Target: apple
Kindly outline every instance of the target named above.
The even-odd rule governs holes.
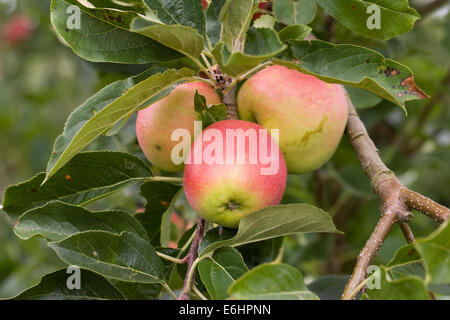
[[[206,10],[209,4],[210,3],[206,0],[201,0],[202,6],[204,11]]]
[[[254,14],[252,18],[252,20],[256,20],[262,16],[264,12],[265,11],[271,11],[272,9],[272,3],[268,1],[261,1],[258,5],[258,9],[260,9],[265,10],[263,11],[257,10]]]
[[[184,129],[188,130],[192,139],[182,142],[188,144],[185,149],[188,150],[193,140],[194,134],[194,121],[201,120],[201,116],[195,111],[194,102],[194,97],[196,90],[204,96],[208,105],[221,103],[221,99],[215,90],[207,84],[200,81],[189,82],[179,85],[166,97],[138,112],[136,123],[136,134],[140,146],[148,160],[156,167],[169,172],[177,172],[183,170],[184,164],[176,164],[172,161],[171,154],[173,147],[179,143],[171,140],[172,133],[177,129]]]
[[[255,122],[269,130],[275,128],[279,129],[279,144],[286,160],[288,172],[294,174],[299,174],[312,171],[320,167],[328,161],[335,151],[341,139],[346,125],[348,114],[348,109],[345,91],[341,85],[326,83],[313,76],[278,65],[274,65],[259,71],[242,85],[237,98],[238,110],[240,119]]]
[[[188,201],[191,206],[200,216],[206,220],[226,227],[237,228],[241,218],[268,206],[279,204],[285,191],[287,176],[286,162],[276,142],[264,128],[255,123],[239,120],[224,120],[215,123],[206,128],[195,140],[190,150],[184,172],[184,190]],[[270,155],[270,161],[263,158],[262,154]]]
[[[3,38],[5,42],[11,45],[19,45],[29,39],[32,33],[33,26],[32,22],[28,16],[21,14],[23,15],[18,15],[11,18],[6,25],[3,31]]]

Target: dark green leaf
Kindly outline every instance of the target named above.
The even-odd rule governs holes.
[[[113,283],[116,288],[122,293],[127,300],[156,300],[160,295],[162,287],[160,284],[139,283],[131,282],[117,281]]]
[[[289,49],[282,54],[284,60],[274,59],[275,63],[313,75],[327,82],[347,84],[368,90],[400,106],[406,111],[404,102],[427,97],[425,93],[415,85],[413,73],[409,68],[391,59],[387,59],[377,52],[369,49],[353,45],[341,44],[337,45],[318,40],[308,41],[296,41],[289,41]]]
[[[124,298],[122,294],[102,276],[87,270],[80,269],[80,279],[81,289],[69,289],[67,285],[68,279],[71,275],[66,269],[62,269],[43,276],[40,283],[24,291],[12,299],[21,300],[101,300],[105,299],[110,300],[123,300]]]
[[[273,11],[276,18],[278,22],[288,25],[299,24],[309,24],[314,18],[316,14],[316,4],[314,0],[275,0],[273,3]]]
[[[135,214],[135,218],[141,222],[145,229],[152,244],[157,245],[167,246],[167,243],[161,244],[161,232],[163,217],[166,212],[170,214],[169,221],[169,225],[173,205],[177,195],[180,191],[182,187],[165,182],[151,181],[141,185],[140,191],[140,195],[146,199],[147,201],[144,212],[138,213]],[[167,242],[166,236],[163,242]],[[164,234],[166,235],[167,230]]]
[[[242,255],[246,264],[250,269],[255,267],[260,264],[267,263],[274,261],[278,256],[280,252],[283,242],[283,237],[275,238],[252,243],[246,244],[238,247],[239,251]]]
[[[164,283],[164,271],[163,266],[153,247],[145,240],[133,234],[125,232],[119,235],[101,231],[89,231],[76,234],[62,241],[49,243],[49,246],[54,249],[62,260],[71,265],[76,265],[82,268],[90,270],[118,280],[130,282],[153,283]]]
[[[243,274],[248,271],[248,269],[244,262],[242,257],[236,249],[229,247],[221,248],[214,252],[212,256],[201,260],[198,266],[198,269],[201,279],[212,299],[217,300],[227,299],[227,289],[235,280]]]
[[[408,0],[373,0],[369,1],[357,0],[316,0],[318,4],[322,7],[333,17],[352,31],[368,37],[387,40],[399,35],[410,31],[413,27],[415,21],[421,17],[413,8],[409,7]],[[372,19],[376,18],[376,13],[379,9],[379,26]]]
[[[122,211],[108,211],[92,212],[80,207],[67,204],[60,202],[51,202],[42,207],[30,210],[21,215],[16,224],[14,230],[16,234],[23,239],[29,239],[36,235],[41,235],[49,241],[58,241],[80,232],[89,231],[100,230],[118,234],[124,231],[136,234],[142,238],[147,240],[147,235],[140,223],[127,213]]]
[[[170,25],[177,24],[191,27],[206,39],[205,18],[201,2],[196,0],[144,0],[144,2],[153,12],[159,19],[162,22]]]
[[[253,28],[248,29],[244,52],[230,52],[224,43],[218,43],[212,52],[218,62],[221,69],[226,73],[233,76],[237,76],[246,72],[254,68],[264,61],[282,52],[286,47],[281,41],[277,33],[273,29],[265,28]]]
[[[302,40],[306,38],[310,33],[312,29],[309,27],[305,25],[290,25],[280,30],[278,34],[282,42],[287,42],[291,40]]]
[[[434,285],[442,285],[450,283],[450,223],[447,221],[440,226],[435,232],[428,237],[423,239],[417,240],[414,244],[419,253],[423,258],[426,274],[425,280],[427,285],[431,284]]]
[[[152,175],[150,170],[144,162],[135,156],[126,153],[105,151],[83,152],[78,154],[68,162],[42,186],[46,173],[41,173],[29,180],[20,184],[11,186],[6,190],[3,202],[3,209],[14,218],[25,211],[43,204],[51,200],[58,200],[72,204],[81,205],[108,195],[125,187],[143,181]]]
[[[321,300],[340,300],[346,284],[351,276],[345,275],[326,275],[314,281],[308,285],[309,290],[316,294]]]
[[[213,123],[218,121],[225,120],[227,115],[227,109],[225,104],[220,104],[207,106],[205,97],[201,95],[196,91],[194,98],[195,111],[201,115],[203,129],[207,127]]]
[[[310,292],[304,283],[303,276],[299,270],[287,264],[265,264],[257,267],[242,276],[229,288],[228,292],[231,297],[235,299],[256,300],[315,300],[318,298],[311,292]]]
[[[208,241],[211,244],[202,244],[199,250],[201,257],[221,247],[230,246],[236,246],[291,234],[314,232],[338,233],[330,216],[323,210],[307,204],[291,204],[289,205],[283,205],[268,207],[244,217],[240,222],[238,230],[235,236],[231,238],[214,242]]]
[[[206,11],[206,28],[209,41],[211,46],[215,46],[218,41],[219,43],[221,34],[222,26],[220,19],[220,13],[226,1],[227,0],[212,0]]]
[[[100,20],[88,14],[81,12],[80,21],[80,29],[69,29],[67,26],[69,15],[66,10],[71,4],[63,0],[53,0],[51,8],[51,21],[53,26],[57,33],[61,36],[77,55],[87,60],[95,62],[108,62],[138,64],[167,61],[176,59],[182,57],[179,53],[145,36],[122,29]]]
[[[396,280],[392,280],[388,278],[386,269],[384,267],[380,267],[380,279],[379,288],[367,286],[365,293],[363,295],[363,299],[382,300],[430,300],[425,286],[423,280],[414,276],[406,277]]]
[[[347,91],[350,96],[352,102],[356,108],[357,109],[362,109],[369,108],[375,106],[381,102],[382,98],[379,96],[375,95],[364,89],[350,86],[346,86]]]
[[[408,244],[398,249],[391,260],[387,265],[387,267],[393,267],[401,265],[403,265],[420,261],[421,259],[414,246],[414,244]]]

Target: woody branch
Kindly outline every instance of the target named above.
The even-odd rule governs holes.
[[[356,265],[352,275],[344,290],[342,297],[343,300],[354,299],[359,290],[359,287],[366,277],[366,271],[384,241],[395,223],[399,223],[402,230],[408,242],[414,241],[414,236],[409,228],[408,223],[412,215],[411,211],[416,210],[439,222],[443,222],[449,218],[450,213],[449,209],[420,194],[410,190],[401,184],[395,175],[384,163],[380,157],[377,148],[369,136],[363,123],[360,119],[353,104],[347,94],[349,109],[349,116],[346,131],[352,145],[358,157],[365,174],[369,177],[374,192],[380,197],[382,205],[381,210],[382,215],[378,223],[364,247],[358,256]]]

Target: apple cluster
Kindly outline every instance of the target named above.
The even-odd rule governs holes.
[[[179,85],[166,97],[138,112],[136,127],[138,141],[145,155],[154,166],[169,172],[184,172],[183,180],[186,197],[193,209],[203,218],[226,227],[236,228],[242,218],[265,207],[279,204],[284,194],[288,174],[300,174],[316,170],[330,159],[340,142],[347,120],[347,100],[344,89],[339,85],[326,83],[313,76],[275,64],[257,72],[241,86],[237,96],[238,111],[240,120],[224,120],[215,122],[195,136],[194,123],[201,120],[201,115],[195,111],[194,98],[196,91],[204,97],[208,106],[221,103],[221,98],[214,88],[203,82],[190,82]],[[181,163],[173,161],[173,149],[185,151],[181,156],[185,159],[193,160],[198,153],[215,161],[188,161]],[[189,138],[180,140],[173,139],[173,132],[181,129],[186,130]],[[277,168],[269,174],[263,174],[266,167],[275,159]]]

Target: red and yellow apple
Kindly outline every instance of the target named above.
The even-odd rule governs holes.
[[[194,121],[201,120],[200,114],[195,111],[194,102],[195,91],[204,96],[208,105],[221,103],[220,97],[215,90],[204,82],[199,81],[197,82],[189,82],[179,85],[166,97],[138,112],[136,123],[136,132],[139,144],[148,160],[156,167],[169,172],[177,172],[183,170],[184,164],[175,164],[172,160],[171,155],[172,149],[180,142],[171,140],[172,133],[177,129],[184,129],[188,130],[192,138],[188,141],[184,140],[185,150],[189,150],[190,145],[194,138]]]
[[[258,72],[245,82],[239,91],[237,100],[240,119],[255,122],[269,130],[274,129],[279,129],[279,144],[286,160],[287,168],[289,173],[298,174],[312,171],[320,167],[328,161],[334,153],[341,139],[346,125],[348,114],[347,102],[344,89],[341,85],[329,84],[315,77],[278,65],[265,68]]]
[[[184,172],[184,190],[188,201],[193,209],[203,218],[211,222],[227,227],[236,228],[243,217],[268,206],[279,204],[285,191],[287,175],[286,164],[283,156],[276,142],[267,131],[259,125],[251,122],[239,120],[224,120],[215,123],[206,128],[195,140],[190,150]]]

